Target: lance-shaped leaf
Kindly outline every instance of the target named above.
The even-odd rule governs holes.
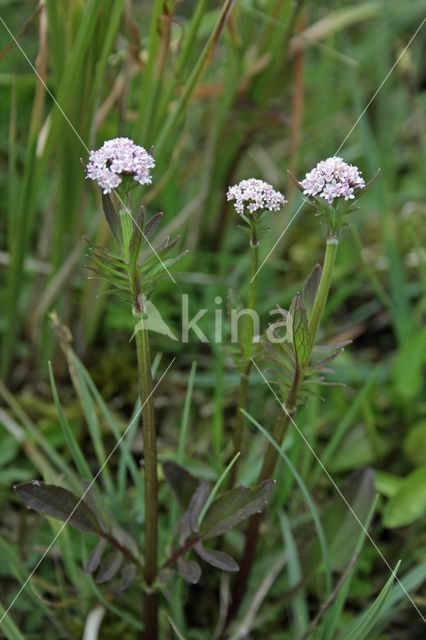
[[[320,281],[322,273],[322,269],[321,265],[317,264],[316,265],[308,277],[305,283],[303,291],[303,299],[308,316],[311,314],[316,296]]]
[[[164,475],[166,480],[170,486],[178,501],[182,508],[186,510],[190,503],[191,499],[199,485],[199,481],[196,478],[180,465],[173,461],[165,461],[162,466]]]
[[[144,226],[144,220],[145,214],[143,205],[139,209],[139,214],[133,222],[133,229],[130,240],[129,245],[129,261],[131,266],[133,267],[136,265],[142,241],[145,235],[143,230]]]
[[[177,562],[178,569],[181,574],[187,582],[194,584],[198,583],[201,576],[201,569],[197,562],[193,560],[187,560],[181,556]]]
[[[231,490],[225,493],[213,502],[202,521],[200,528],[200,536],[206,539],[219,535],[236,526],[240,522],[254,514],[262,512],[269,498],[275,482],[272,478],[264,481],[256,487],[252,488],[241,486]]]
[[[151,217],[149,221],[146,223],[144,231],[145,237],[149,239],[155,232],[158,226],[161,221],[163,216],[163,212],[159,212],[152,217]]]
[[[95,515],[86,502],[69,491],[61,487],[36,480],[15,485],[13,488],[28,508],[63,521],[84,533],[95,534],[102,534],[102,529]]]
[[[107,544],[106,540],[101,538],[96,545],[90,555],[85,565],[84,570],[85,574],[89,575],[95,571],[98,567],[100,563],[103,552]]]
[[[113,236],[120,246],[122,239],[122,233],[121,228],[120,219],[115,209],[109,194],[102,194],[102,198],[103,210],[109,227]]]
[[[298,366],[304,368],[309,362],[312,346],[311,338],[308,326],[308,319],[302,296],[298,291],[293,300],[289,311],[287,323],[287,339],[292,342]]]
[[[339,355],[343,352],[344,348],[345,347],[341,347],[326,357],[320,360],[311,363],[308,369],[311,370],[320,370],[326,372],[330,372],[330,370],[324,369],[325,365],[331,362]]]
[[[105,556],[99,568],[95,581],[98,585],[106,582],[112,579],[119,570],[122,564],[123,560],[123,554],[119,551],[112,551]]]
[[[213,566],[224,571],[234,572],[239,571],[239,567],[235,560],[230,556],[224,552],[209,548],[205,547],[200,543],[195,545],[194,549],[199,556],[206,562],[212,566]]]
[[[205,503],[211,492],[211,488],[209,482],[203,481],[194,493],[191,499],[188,509],[188,523],[190,527],[192,532],[198,532],[198,523],[199,517]]]
[[[123,567],[121,571],[121,582],[118,586],[119,592],[124,592],[127,588],[131,586],[135,579],[137,574],[137,567],[133,564],[126,563]]]

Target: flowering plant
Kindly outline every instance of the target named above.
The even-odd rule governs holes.
[[[260,179],[250,178],[228,188],[227,195],[227,201],[235,200],[235,208],[237,213],[241,215],[251,214],[255,217],[266,210],[273,211],[278,211],[286,202],[284,196],[273,188],[270,184]]]
[[[98,149],[90,152],[88,165],[86,169],[88,178],[96,180],[102,189],[104,194],[109,193],[120,185],[125,178],[132,178],[141,185],[150,184],[152,181],[150,171],[155,165],[154,158],[142,147],[135,144],[131,139],[124,137],[119,137],[107,141]],[[128,188],[133,186],[129,180],[126,180]]]

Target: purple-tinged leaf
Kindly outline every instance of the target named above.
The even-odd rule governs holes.
[[[112,551],[105,556],[99,568],[95,581],[98,585],[106,582],[113,578],[120,568],[122,564],[123,560],[123,554],[119,551]]]
[[[120,219],[116,211],[109,194],[102,194],[102,198],[103,210],[109,227],[113,236],[119,245],[121,245],[122,239],[122,233]]]
[[[332,351],[336,351],[347,346],[352,343],[352,340],[348,340],[340,343],[333,343],[321,345],[315,345],[313,348],[313,353],[322,353],[326,354],[332,352]]]
[[[91,510],[95,515],[102,529],[105,533],[111,530],[114,519],[111,513],[105,504],[95,483],[84,479],[82,483],[84,498],[85,501]]]
[[[155,232],[158,226],[161,221],[163,216],[163,212],[159,212],[152,217],[151,217],[149,221],[148,220],[145,226],[144,233],[146,238],[150,238]]]
[[[219,535],[232,528],[255,513],[262,512],[269,499],[272,490],[275,484],[275,480],[270,479],[264,481],[259,485],[253,488],[248,488],[244,486],[237,487],[225,493],[213,502],[206,514],[201,524],[200,535],[206,539]]]
[[[190,583],[194,584],[198,583],[201,576],[201,569],[199,565],[193,560],[187,560],[183,557],[179,557],[177,562],[177,566],[180,573],[184,579]]]
[[[172,489],[177,498],[179,503],[185,511],[188,507],[192,497],[199,485],[199,482],[196,478],[180,465],[172,461],[165,461],[162,466],[164,475],[166,480]]]
[[[38,512],[58,519],[64,521],[83,533],[96,534],[102,533],[102,529],[95,515],[86,502],[66,489],[55,485],[49,484],[36,480],[15,485],[13,488],[28,508],[33,509]]]
[[[308,277],[305,283],[303,291],[303,299],[308,316],[311,314],[316,296],[320,281],[322,273],[322,268],[318,263],[316,265]]]
[[[344,348],[345,347],[340,347],[342,348],[338,349],[330,355],[318,361],[314,362],[311,363],[307,369],[310,370],[319,370],[317,369],[323,370],[324,365],[325,365],[332,361],[339,355],[343,352]]]
[[[100,563],[103,552],[108,542],[105,539],[101,538],[96,545],[90,555],[85,565],[84,570],[85,574],[89,575],[95,571],[98,567]]]
[[[199,556],[206,562],[212,566],[213,566],[224,571],[234,572],[239,571],[239,567],[235,560],[230,556],[224,552],[205,547],[201,543],[196,545],[195,545],[194,549]]]
[[[184,545],[188,538],[191,536],[192,532],[190,524],[188,512],[185,512],[185,513],[182,517],[179,524],[180,538],[180,542],[181,546]]]
[[[132,536],[115,522],[112,522],[111,531],[111,537],[115,540],[134,557],[137,558],[139,554],[138,546],[136,542]]]
[[[121,571],[121,583],[119,584],[119,588],[120,592],[124,592],[126,590],[131,586],[135,579],[137,574],[137,567],[133,564],[126,563],[123,567]]]
[[[210,485],[207,481],[203,481],[194,493],[191,499],[188,510],[188,521],[192,532],[198,532],[198,519],[203,507],[207,500],[211,492],[211,488]]]

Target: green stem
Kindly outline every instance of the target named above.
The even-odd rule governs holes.
[[[262,514],[256,514],[250,518],[246,535],[245,547],[240,563],[240,570],[234,587],[232,601],[228,611],[227,624],[235,617],[246,591],[247,586],[258,543],[260,526],[262,519]],[[338,246],[338,231],[329,229],[323,269],[309,324],[309,328],[313,346],[329,292]],[[296,370],[292,384],[285,405],[285,409],[281,410],[274,429],[273,436],[276,443],[281,447],[291,420],[291,416],[296,404],[298,389],[303,378],[303,371]],[[278,456],[278,450],[269,443],[265,454],[261,471],[258,479],[259,483],[273,476]]]
[[[158,509],[157,497],[158,491],[157,464],[157,452],[151,368],[151,363],[148,332],[146,317],[143,309],[138,308],[136,314],[137,321],[136,334],[136,341],[139,381],[139,388],[142,407],[143,440],[144,446],[145,494],[145,579],[148,589],[153,585],[157,574],[157,531]],[[157,594],[148,590],[145,594],[145,617],[144,621],[145,631],[145,640],[158,640],[158,605]]]
[[[247,409],[249,379],[251,368],[252,343],[254,332],[254,324],[252,316],[248,315],[244,326],[243,347],[244,356],[247,360],[247,364],[240,376],[238,401],[235,418],[235,424],[233,438],[233,457],[242,450],[243,446],[244,422],[244,417],[241,409]],[[256,304],[257,278],[259,247],[257,232],[256,228],[253,224],[250,243],[251,251],[251,261],[248,309],[254,311]],[[228,487],[232,488],[235,484],[237,476],[237,471],[238,459],[231,469],[228,482]]]
[[[257,513],[250,517],[247,529],[243,554],[239,563],[240,569],[234,586],[231,604],[228,611],[227,619],[228,624],[236,615],[246,591],[248,582],[256,552],[259,539],[259,532],[262,519],[262,513]],[[285,405],[280,411],[273,432],[273,440],[281,447],[291,421],[290,417],[294,407],[297,394],[298,381],[294,380],[292,387]],[[278,456],[278,450],[269,442],[264,458],[263,463],[258,479],[259,484],[263,481],[273,476]]]
[[[257,281],[258,259],[259,246],[256,231],[253,229],[250,246],[251,248],[251,258],[250,281],[249,290],[248,309],[254,311],[255,311],[256,301]],[[252,351],[252,344],[254,332],[253,316],[249,315],[247,317],[248,322],[246,326],[244,340],[244,355],[248,360],[250,358]]]
[[[311,337],[312,345],[314,344],[316,335],[319,327],[320,322],[325,306],[329,291],[334,268],[338,245],[338,235],[337,231],[333,232],[329,229],[326,250],[321,278],[311,315],[309,322],[309,329]]]

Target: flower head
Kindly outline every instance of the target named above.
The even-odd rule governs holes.
[[[99,186],[103,189],[103,193],[108,193],[120,185],[124,176],[131,176],[136,181],[143,185],[151,183],[152,179],[149,170],[155,166],[155,162],[152,156],[142,147],[135,144],[130,138],[120,137],[105,142],[100,149],[90,152],[89,159],[86,169],[86,173],[87,177],[98,182]]]
[[[331,157],[323,161],[319,162],[314,169],[307,173],[305,179],[300,183],[304,189],[303,194],[313,196],[319,196],[332,204],[334,199],[342,197],[346,200],[355,199],[354,189],[364,189],[365,183],[358,168],[345,162],[339,157]]]
[[[227,195],[227,201],[235,200],[235,208],[237,213],[241,215],[245,213],[252,214],[259,210],[263,210],[278,211],[286,202],[284,196],[279,192],[274,190],[270,184],[258,179],[250,178],[228,188]]]

